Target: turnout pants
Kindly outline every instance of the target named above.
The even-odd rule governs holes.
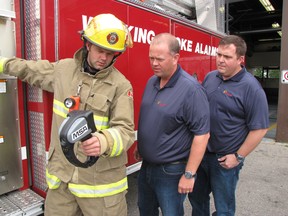
[[[73,195],[68,188],[68,184],[62,182],[58,189],[50,189],[48,190],[45,202],[45,216],[83,216],[81,215],[88,216],[127,216],[127,207],[125,195],[126,195],[127,191],[111,196],[100,198],[80,198]]]

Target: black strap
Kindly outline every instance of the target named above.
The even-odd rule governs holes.
[[[84,163],[78,160],[74,152],[74,145],[62,145],[62,142],[61,144],[62,150],[65,156],[70,163],[78,167],[85,168],[87,168],[95,164],[99,158],[99,157],[92,156],[88,156],[85,162]]]

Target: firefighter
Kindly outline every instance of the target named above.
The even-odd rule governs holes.
[[[64,59],[57,62],[50,62],[46,60],[30,61],[17,58],[0,58],[0,72],[18,77],[29,84],[50,92],[54,93],[51,138],[46,175],[48,189],[45,204],[45,216],[71,216],[75,215],[96,216],[127,215],[127,207],[125,195],[128,187],[126,173],[127,151],[134,141],[134,113],[132,84],[114,66],[114,62],[120,54],[124,52],[127,47],[132,47],[131,35],[126,25],[112,14],[100,14],[92,19],[85,30],[80,33],[85,45],[74,54],[74,58]],[[58,131],[61,124],[66,117],[69,110],[64,103],[65,99],[75,95],[80,98],[79,110],[93,110],[97,132],[93,133],[91,138],[84,142],[75,143],[74,150],[78,159],[84,161],[89,156],[99,157],[98,161],[90,167],[86,168],[77,167],[71,164],[63,154],[59,140]]]

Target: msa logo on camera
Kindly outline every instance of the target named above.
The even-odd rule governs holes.
[[[76,131],[72,133],[72,139],[73,141],[77,139],[87,132],[88,131],[88,127],[87,124],[83,126]]]

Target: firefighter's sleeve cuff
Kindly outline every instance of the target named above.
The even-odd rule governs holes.
[[[98,138],[101,146],[100,153],[100,155],[102,155],[106,152],[108,148],[108,144],[106,138],[103,134],[96,132],[91,135],[94,136]]]

